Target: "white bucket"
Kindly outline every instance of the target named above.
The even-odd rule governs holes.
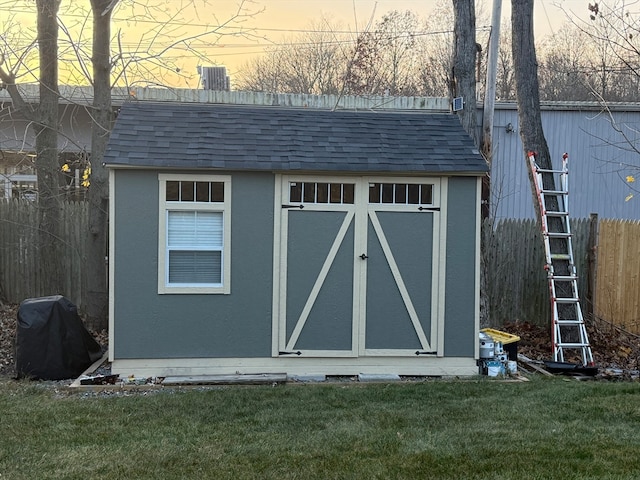
[[[497,377],[505,374],[504,365],[503,363],[496,361],[488,361],[490,362],[486,362],[487,368],[487,375],[490,377]]]

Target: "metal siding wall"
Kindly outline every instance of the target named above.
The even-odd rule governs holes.
[[[626,150],[621,136],[614,131],[607,116],[596,111],[542,110],[543,126],[555,167],[559,168],[562,154],[569,152],[569,184],[571,192],[569,202],[571,216],[575,218],[586,218],[591,213],[598,213],[601,218],[640,219],[640,198],[626,202],[625,197],[631,190],[624,180],[629,173],[637,176],[637,166],[640,162],[640,157],[637,153]],[[533,202],[527,174],[527,167],[520,138],[517,109],[500,109],[495,111],[494,128],[494,158],[492,168],[492,213],[496,219],[511,218],[534,218]],[[640,137],[636,132],[640,127],[640,112],[613,112],[615,119],[625,125],[627,134],[637,141]],[[515,131],[508,134],[505,127],[511,122]]]
[[[115,295],[115,358],[246,357],[263,357],[271,355],[271,325],[273,241],[273,175],[240,173],[232,175],[232,250],[231,295],[157,295],[158,194],[157,172],[121,171],[116,172],[116,207],[115,230],[116,234]]]
[[[449,178],[447,212],[446,279],[445,301],[444,352],[447,357],[455,356],[470,357],[474,355],[476,339],[475,328],[475,291],[476,242],[471,240],[476,239],[476,210],[477,177]]]

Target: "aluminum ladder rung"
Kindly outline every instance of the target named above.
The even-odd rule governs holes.
[[[567,174],[568,172],[568,170],[563,170],[547,169],[543,169],[538,167],[537,166],[535,170],[537,174],[538,173],[552,173]]]
[[[545,235],[551,238],[569,238],[573,235],[571,233],[561,232],[547,232],[543,235]]]
[[[583,320],[575,319],[567,320],[569,319],[564,319],[560,320],[560,319],[556,321],[557,325],[562,326],[573,326],[584,325],[584,321]]]
[[[579,298],[577,297],[555,297],[553,300],[557,303],[565,304],[574,303],[579,303]]]
[[[556,254],[550,254],[551,259],[554,260],[567,260],[571,261],[573,260],[571,255],[569,254],[560,254],[554,253]]]
[[[545,216],[558,217],[568,216],[570,214],[566,211],[545,211],[544,214]]]
[[[561,282],[565,282],[574,281],[578,280],[579,277],[576,275],[568,275],[562,276],[564,275],[559,275],[549,274],[548,279]]]
[[[577,348],[587,348],[591,347],[589,343],[566,343],[558,342],[557,344],[556,342],[556,346],[562,348],[570,348],[568,349]]]
[[[568,190],[541,190],[541,193],[545,195],[566,195],[569,193]]]

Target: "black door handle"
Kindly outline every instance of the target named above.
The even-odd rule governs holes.
[[[361,256],[360,254],[360,258],[363,260],[367,259],[368,257],[364,252]]]

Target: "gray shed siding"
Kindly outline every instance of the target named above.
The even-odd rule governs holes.
[[[116,358],[244,357],[259,357],[270,356],[273,246],[273,175],[234,172],[232,182],[231,257],[231,295],[195,295],[175,294],[157,295],[158,258],[158,171],[117,170],[115,174],[115,197],[117,214],[115,220],[115,309],[114,354]]]
[[[272,339],[274,191],[275,180],[272,173],[232,172],[231,231],[231,295],[199,295],[177,294],[157,295],[158,257],[158,171],[122,169],[114,171],[115,207],[117,214],[114,220],[115,243],[114,276],[114,359],[207,358],[252,358],[271,357]],[[475,302],[476,249],[477,185],[477,177],[450,177],[447,204],[446,289],[444,338],[445,356],[473,357],[475,349]],[[320,336],[326,344],[322,347],[343,347],[344,335],[333,336],[325,330]],[[366,341],[375,346],[385,344],[381,336],[388,335],[388,329],[374,327]],[[336,303],[336,310],[349,311],[347,298]],[[339,300],[340,288],[336,288],[335,299]],[[403,344],[402,331],[396,343]],[[304,340],[313,346],[313,338]],[[195,173],[189,170],[174,173]],[[426,304],[417,308],[431,308]]]
[[[640,157],[629,150],[621,136],[613,130],[608,116],[596,110],[551,110],[543,109],[541,114],[544,131],[555,166],[560,169],[563,152],[569,153],[569,210],[572,217],[577,218],[588,217],[590,213],[598,213],[601,218],[640,219],[640,202],[638,198],[625,202],[625,196],[633,191],[625,181],[625,176],[631,174],[637,177]],[[494,130],[494,159],[491,171],[492,187],[491,212],[497,219],[508,218],[534,218],[534,208],[528,178],[528,170],[520,137],[517,110],[499,106],[495,113]],[[640,140],[640,111],[614,111],[612,115],[634,141]],[[515,130],[509,134],[506,129],[509,123]]]
[[[450,178],[449,184],[447,227],[445,322],[445,343],[444,350],[445,356],[472,356],[476,341],[474,320],[476,313],[477,302],[470,300],[475,298],[476,292],[475,267],[477,260],[476,243],[469,240],[476,236],[477,209],[476,178]]]

